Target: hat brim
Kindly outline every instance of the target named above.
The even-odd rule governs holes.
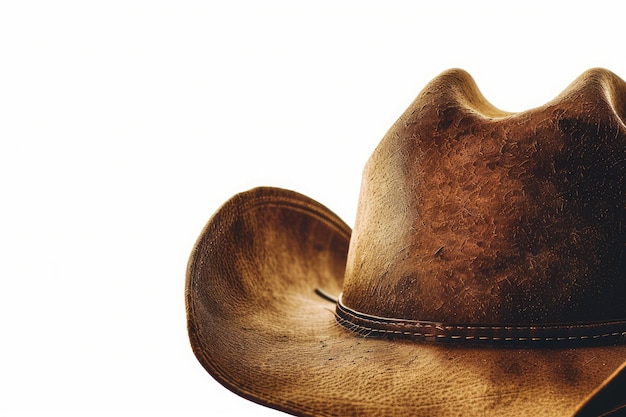
[[[626,346],[611,346],[553,349],[522,349],[435,344],[361,337],[337,323],[334,312],[335,305],[316,294],[316,288],[335,295],[341,293],[351,230],[334,213],[314,200],[295,192],[273,188],[258,188],[235,196],[223,205],[209,221],[195,245],[188,264],[186,290],[188,329],[193,351],[204,368],[223,385],[245,398],[291,414],[318,416],[361,416],[365,415],[412,416],[494,415],[503,416],[571,415],[584,399],[626,360]]]

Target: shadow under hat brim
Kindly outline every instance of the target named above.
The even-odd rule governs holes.
[[[295,192],[273,188],[258,188],[237,195],[224,204],[209,221],[196,243],[188,264],[186,298],[189,336],[194,353],[208,372],[230,390],[252,401],[296,415],[335,416],[383,415],[388,416],[569,416],[584,399],[626,360],[626,346],[611,346],[555,349],[521,349],[435,344],[361,337],[336,323],[334,304],[316,294],[316,288],[335,295],[341,292],[351,231],[334,213],[314,200]]]

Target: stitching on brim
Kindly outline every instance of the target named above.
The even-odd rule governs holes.
[[[240,204],[240,209],[242,214],[257,207],[262,205],[288,208],[298,212],[312,216],[324,223],[343,236],[349,238],[351,234],[345,230],[344,225],[335,219],[328,216],[329,213],[335,215],[330,209],[323,210],[326,207],[319,207],[313,204],[306,204],[309,202],[282,195],[281,196],[273,195],[265,195],[263,196],[246,197],[250,199]],[[312,200],[316,204],[321,204]]]

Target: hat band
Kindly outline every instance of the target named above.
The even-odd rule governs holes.
[[[565,324],[525,324],[521,325],[463,324],[451,324],[438,322],[380,317],[358,312],[345,306],[340,295],[336,305],[336,317],[338,322],[350,330],[366,337],[406,338],[426,342],[445,342],[539,346],[590,345],[626,344],[626,320]]]

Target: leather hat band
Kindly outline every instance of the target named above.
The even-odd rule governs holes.
[[[579,346],[617,344],[626,344],[626,320],[564,324],[522,324],[518,325],[464,324],[450,324],[430,321],[410,320],[373,316],[353,310],[345,306],[340,295],[337,300],[336,311],[337,321],[350,330],[367,337],[402,338],[428,342],[447,342],[507,345],[521,345],[535,347],[546,347]]]

